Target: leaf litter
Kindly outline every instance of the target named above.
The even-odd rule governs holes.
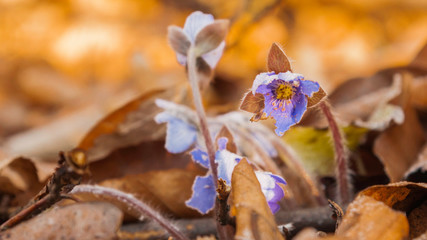
[[[281,137],[274,134],[271,120],[249,123],[267,118],[259,112],[266,108],[263,96],[249,92],[243,99],[241,109],[256,114],[252,117],[241,112],[236,113],[238,102],[220,106],[214,104],[231,98],[221,96],[220,87],[212,91],[212,86],[223,81],[234,81],[242,94],[250,79],[263,69],[266,56],[268,69],[277,73],[292,69],[294,62],[286,55],[303,58],[293,50],[284,55],[283,49],[274,42],[269,52],[258,51],[257,38],[247,40],[245,36],[263,29],[268,32],[266,25],[255,18],[278,24],[265,14],[280,5],[255,5],[235,15],[236,22],[231,21],[229,41],[233,44],[225,51],[223,59],[215,70],[201,57],[196,58],[196,69],[202,92],[203,104],[207,111],[207,122],[216,144],[221,138],[227,138],[226,150],[231,153],[245,156],[250,161],[240,160],[232,172],[231,185],[223,187],[227,198],[205,216],[187,206],[186,202],[192,195],[194,180],[211,172],[193,162],[189,153],[194,148],[208,149],[199,119],[200,112],[193,110],[190,86],[173,74],[179,71],[171,68],[167,59],[163,64],[141,61],[137,56],[132,64],[146,75],[139,78],[156,81],[161,71],[170,72],[164,83],[153,83],[138,97],[130,91],[133,98],[115,98],[127,99],[122,106],[113,111],[107,111],[98,105],[83,84],[69,80],[83,76],[78,70],[69,76],[63,65],[66,59],[58,59],[58,65],[49,66],[31,63],[16,72],[22,98],[11,97],[16,104],[9,106],[8,111],[27,111],[29,102],[55,117],[53,123],[35,115],[25,121],[16,116],[31,116],[25,112],[0,120],[8,128],[0,136],[0,220],[3,224],[14,218],[14,225],[3,225],[0,239],[166,239],[171,236],[178,239],[194,238],[251,239],[420,239],[427,237],[426,144],[426,128],[425,117],[427,106],[424,90],[427,86],[426,45],[407,66],[384,69],[368,77],[349,78],[360,74],[352,74],[338,80],[333,89],[325,85],[308,100],[308,109],[298,126],[293,127]],[[350,191],[356,195],[348,205],[338,203],[330,210],[326,200],[339,200],[336,194],[338,184],[333,135],[330,135],[327,122],[316,106],[328,98],[343,136],[352,185]],[[169,111],[175,119],[191,116],[190,122],[197,131],[197,139],[184,152],[173,154],[164,149],[168,139],[168,126],[156,122],[154,117],[165,110],[155,104],[157,98],[175,103]],[[255,177],[254,170],[271,172],[285,178],[287,185],[279,185],[284,194],[277,214],[273,215],[262,191],[263,180]],[[223,41],[227,31],[221,19],[196,37],[196,44],[208,53]],[[171,45],[185,56],[193,43],[180,44],[187,41],[186,33],[178,31],[179,35]],[[14,62],[0,62],[4,67],[0,71],[13,76]],[[97,77],[111,73],[116,77],[123,73],[112,67],[110,72],[98,69],[94,72]],[[83,104],[71,105],[83,95],[88,102],[89,109],[81,112]],[[142,202],[146,208],[136,210],[129,205],[129,199]],[[165,39],[156,54],[165,55],[164,59],[174,57],[163,49],[167,44]],[[262,66],[247,61],[262,53]],[[124,194],[111,196],[101,192],[103,187]],[[70,115],[58,121],[61,107]],[[338,225],[332,215],[342,208]],[[78,191],[87,185],[100,191]],[[160,37],[150,36],[144,42],[156,41]],[[191,110],[179,112],[179,105],[184,105]],[[54,162],[59,151],[63,151],[59,163]],[[221,224],[216,221],[219,212],[223,214]],[[231,71],[233,65],[247,71]],[[132,82],[120,87],[126,89],[137,83]],[[4,89],[0,90],[0,106],[4,104],[2,96]],[[94,64],[95,58],[88,58],[84,62]],[[385,67],[379,64],[372,72]],[[212,6],[212,12],[222,12]],[[119,95],[110,91],[107,95]],[[142,218],[141,211],[148,214]],[[209,82],[213,75],[216,81]]]

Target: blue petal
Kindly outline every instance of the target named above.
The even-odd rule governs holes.
[[[257,75],[254,81],[251,89],[253,94],[258,93],[266,94],[265,93],[267,92],[264,92],[260,89],[259,88],[264,85],[265,86],[272,82],[273,80],[278,78],[276,74],[273,73],[275,72],[264,72]],[[264,89],[263,87],[262,89]]]
[[[197,135],[197,131],[196,127],[185,122],[181,120],[166,112],[163,112],[155,116],[155,121],[158,123],[162,123],[167,122],[167,131],[165,147],[169,152],[174,153],[180,153],[185,151],[190,148],[191,145],[196,141]]]
[[[218,150],[225,150],[228,142],[228,139],[225,137],[221,137],[217,140]]]
[[[221,150],[216,152],[215,160],[218,165],[217,170],[218,168],[218,178],[221,178],[226,181],[227,184],[231,184],[231,176],[234,168],[237,164],[242,158],[242,157],[236,154],[230,152],[226,150]]]
[[[305,95],[301,94],[296,94],[291,100],[294,106],[294,109],[292,113],[292,117],[295,123],[298,123],[301,119],[303,115],[307,109],[307,99]]]
[[[288,183],[281,177],[273,174],[269,175],[274,178],[276,182],[276,183],[280,183],[285,185]]]
[[[197,163],[206,168],[209,168],[210,166],[209,158],[207,153],[199,149],[194,149],[196,150],[191,151],[192,158],[195,163]]]
[[[203,214],[207,213],[214,208],[214,206],[216,195],[216,190],[211,173],[203,177],[197,176],[194,182],[192,187],[193,193],[190,199],[185,202],[187,206],[196,210]]]
[[[280,208],[279,204],[278,204],[275,202],[268,202],[268,204],[273,214],[275,214]]]
[[[199,11],[195,11],[188,16],[184,25],[183,31],[187,34],[191,41],[194,42],[195,38],[199,31],[209,24],[213,23],[214,21],[214,17],[210,14],[205,14]]]
[[[318,92],[320,87],[319,83],[313,81],[307,80],[302,80],[304,81],[300,81],[300,90],[303,94],[308,96],[311,97],[313,93]]]

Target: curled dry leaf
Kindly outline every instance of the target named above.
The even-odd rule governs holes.
[[[12,239],[16,240],[37,239],[85,239],[89,240],[96,239],[117,239],[116,233],[121,224],[123,215],[121,211],[113,205],[107,203],[93,202],[91,203],[79,203],[61,207],[54,208],[39,215],[10,229],[0,233],[0,239]]]
[[[179,90],[175,91],[173,89],[168,91],[162,90],[154,90],[143,95],[110,114],[97,123],[85,136],[78,146],[87,152],[88,161],[91,162],[98,160],[106,156],[115,150],[120,148],[134,145],[146,141],[158,140],[165,135],[165,129],[163,125],[158,125],[154,120],[154,116],[161,111],[154,103],[155,99],[159,98],[168,99],[174,98]],[[180,87],[175,88],[180,90]]]
[[[402,124],[404,121],[404,113],[401,107],[390,104],[380,104],[369,117],[368,120],[364,121],[360,119],[355,119],[355,125],[362,127],[369,128],[367,129],[382,131],[389,127],[393,122],[397,124]]]
[[[359,195],[348,207],[342,222],[336,232],[336,237],[342,238],[355,239],[378,240],[400,240],[407,239],[409,235],[409,226],[408,221],[404,213],[394,210],[382,202],[370,197],[363,195]]]
[[[425,145],[424,145],[423,149],[419,155],[417,160],[409,169],[405,174],[405,179],[409,181],[418,182],[427,182],[426,177],[427,179],[427,144]]]
[[[22,158],[17,158],[11,160],[8,164],[0,168],[0,193],[7,194],[11,194],[15,196],[14,203],[13,205],[22,205],[26,203],[32,197],[42,188],[42,183],[40,183],[36,168],[34,164],[30,159]]]
[[[401,180],[406,172],[417,159],[417,157],[421,149],[425,142],[425,137],[423,133],[423,129],[419,121],[417,114],[410,101],[410,91],[409,87],[412,79],[410,75],[403,75],[403,86],[401,94],[392,101],[403,108],[405,119],[403,124],[390,127],[380,134],[380,135],[375,141],[373,150],[385,167],[385,171],[390,179],[391,182],[395,182]]]
[[[196,56],[200,56],[213,50],[218,47],[225,38],[227,34],[229,26],[229,20],[215,20],[214,22],[204,27],[197,35],[195,39]]]
[[[231,212],[236,216],[236,230],[235,239],[283,239],[283,237],[278,229],[273,215],[261,190],[260,185],[251,166],[249,164],[246,159],[242,159],[235,167],[232,176],[232,193],[233,203]]]
[[[383,185],[379,185],[370,187],[359,193],[360,196],[368,196],[378,201],[382,202],[393,209],[406,212],[408,217],[411,235],[412,238],[419,237],[424,234],[427,235],[427,216],[423,210],[426,210],[427,188],[427,184],[423,183],[401,182],[397,183],[393,183],[385,186]]]

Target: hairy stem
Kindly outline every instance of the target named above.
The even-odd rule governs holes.
[[[347,156],[345,152],[345,148],[344,144],[343,137],[339,129],[336,121],[332,113],[329,105],[323,100],[319,105],[319,106],[326,118],[331,132],[334,145],[336,164],[336,170],[337,192],[337,202],[340,204],[348,204],[351,199],[351,190],[349,178],[348,165],[348,161]]]
[[[136,212],[140,215],[139,217],[147,216],[155,221],[166,230],[168,231],[170,235],[177,239],[182,240],[189,240],[189,238],[183,235],[177,227],[159,213],[143,202],[135,198],[133,195],[125,193],[115,189],[109,188],[93,185],[81,185],[74,187],[71,193],[89,193],[99,195],[107,198],[111,198],[125,204],[128,208]]]
[[[208,126],[206,116],[202,102],[199,85],[199,81],[197,73],[196,64],[196,57],[194,50],[195,50],[193,46],[188,49],[187,58],[188,76],[192,90],[194,103],[195,105],[197,114],[200,121],[200,127],[205,141],[210,164],[210,168],[215,185],[216,190],[218,187],[218,185],[217,178],[218,180],[217,165],[215,162],[215,147],[212,140]],[[220,239],[225,240],[232,239],[232,235],[229,226],[223,226],[216,220],[216,226],[219,238]],[[218,204],[216,204],[214,209],[215,213],[219,212]]]
[[[200,126],[202,134],[203,134],[206,145],[207,151],[209,158],[212,175],[215,183],[216,189],[218,186],[216,179],[218,179],[217,169],[215,161],[215,149],[211,135],[208,126],[206,116],[202,102],[199,85],[199,80],[197,75],[196,62],[196,58],[193,47],[190,47],[187,55],[188,77],[192,88],[193,98],[197,114],[200,122]]]

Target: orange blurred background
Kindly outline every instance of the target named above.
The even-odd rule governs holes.
[[[92,125],[104,115],[133,98],[151,89],[169,87],[180,81],[185,81],[185,69],[176,62],[175,54],[166,42],[167,26],[172,24],[182,26],[187,15],[195,10],[211,13],[217,18],[231,18],[232,24],[227,40],[227,48],[216,70],[216,82],[229,84],[236,89],[234,101],[239,99],[258,73],[265,70],[267,52],[272,42],[279,42],[293,61],[294,70],[309,79],[317,80],[329,92],[342,82],[353,77],[370,75],[383,68],[408,64],[427,41],[427,2],[415,0],[381,0],[377,1],[359,0],[291,0],[287,1],[261,0],[246,1],[208,0],[181,1],[129,0],[92,1],[78,0],[71,1],[0,0],[0,142],[16,147],[18,143],[11,143],[23,132],[57,122],[62,128],[74,124],[72,131],[63,133],[65,144],[62,148],[73,146]],[[31,144],[37,134],[26,142],[21,139],[20,144]],[[62,130],[51,132],[59,136]],[[26,150],[15,148],[16,153]]]

